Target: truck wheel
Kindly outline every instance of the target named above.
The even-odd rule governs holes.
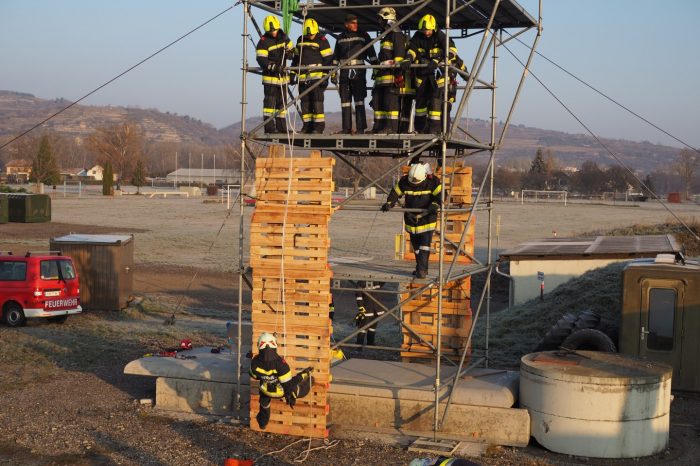
[[[601,316],[597,313],[591,310],[585,310],[579,315],[574,327],[574,331],[592,328],[597,328],[601,320]]]
[[[574,328],[577,317],[572,313],[566,313],[557,321],[542,339],[534,350],[536,352],[541,351],[554,350],[559,348],[564,340],[570,335]]]
[[[617,351],[615,344],[606,334],[599,330],[593,329],[584,329],[575,332],[568,336],[561,345],[564,348],[572,350],[585,350],[615,353]]]
[[[6,324],[11,327],[18,327],[22,326],[26,324],[26,318],[22,308],[18,304],[14,303],[8,303],[5,307],[3,314],[3,319]]]

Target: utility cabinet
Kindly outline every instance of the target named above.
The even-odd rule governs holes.
[[[133,235],[106,235],[70,234],[65,236],[57,237],[50,240],[50,249],[59,251],[72,258],[80,277],[81,304],[85,310],[119,310],[125,308],[129,297],[133,291],[133,256],[134,246]]]

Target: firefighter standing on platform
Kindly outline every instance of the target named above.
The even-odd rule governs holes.
[[[448,101],[454,101],[454,96],[456,92],[456,83],[453,72],[447,80],[444,74],[445,44],[447,38],[443,32],[437,29],[437,21],[433,15],[428,14],[422,17],[418,24],[418,29],[411,39],[408,54],[410,59],[415,63],[426,65],[415,70],[416,86],[416,110],[414,124],[417,132],[439,134],[442,130],[443,93],[447,82],[450,86],[448,90]],[[465,69],[463,62],[458,57],[454,42],[450,37],[447,57],[448,63]],[[448,103],[448,121],[450,108]]]
[[[264,18],[265,33],[260,38],[256,47],[256,59],[262,70],[263,89],[264,93],[263,106],[263,118],[275,117],[264,125],[265,133],[286,132],[286,111],[285,106],[287,95],[287,87],[289,79],[285,70],[286,61],[292,58],[293,52],[293,45],[280,26],[279,19],[272,14]]]
[[[440,179],[435,175],[429,174],[427,169],[429,165],[421,163],[411,164],[408,174],[401,177],[389,195],[386,203],[380,208],[384,212],[390,210],[402,196],[405,196],[405,209],[425,209],[422,213],[404,212],[405,230],[409,233],[410,239],[416,258],[416,269],[413,275],[417,278],[423,278],[427,277],[431,243],[433,233],[437,225],[437,215],[441,201],[440,195],[442,188]]]
[[[309,394],[313,379],[308,368],[293,377],[288,363],[277,353],[277,341],[275,335],[263,331],[258,340],[258,354],[253,357],[251,361],[249,373],[252,378],[260,381],[259,392],[259,410],[256,419],[260,428],[264,430],[270,419],[270,407],[272,398],[284,398],[288,405],[293,409],[297,398],[301,398]]]
[[[382,134],[399,133],[400,91],[405,85],[404,73],[408,72],[411,61],[405,60],[407,43],[407,37],[399,30],[391,31],[382,39],[378,58],[381,65],[385,66],[376,73],[373,91],[372,104],[374,111],[374,124],[371,132]],[[392,25],[396,23],[396,11],[390,7],[383,7],[378,14],[381,23],[385,30],[390,29]],[[393,65],[400,65],[399,69]]]
[[[325,128],[324,101],[324,92],[328,84],[328,72],[319,70],[317,71],[312,68],[318,66],[332,66],[333,52],[324,34],[320,33],[317,21],[308,17],[303,23],[303,35],[298,38],[292,63],[292,67],[298,66],[311,68],[297,70],[299,86],[299,95],[301,95],[314,84],[321,80],[325,81],[312,91],[301,98],[301,106],[303,125],[301,132],[322,134]]]
[[[378,293],[371,293],[371,298],[369,290],[376,290],[381,288],[382,284],[378,282],[359,282],[360,290],[356,292],[356,299],[358,310],[355,319],[356,326],[361,327],[378,317],[384,315],[385,309],[376,302],[372,298],[378,299]],[[367,344],[371,346],[375,345],[375,341],[377,321],[367,329],[360,331],[357,336],[356,344],[360,345],[364,345],[366,335]]]
[[[366,114],[364,100],[367,96],[366,69],[352,69],[341,68],[339,75],[335,74],[331,75],[331,81],[338,85],[341,103],[342,121],[342,134],[353,134],[352,127],[352,104],[354,99],[355,109],[356,133],[363,134],[367,127]],[[351,59],[345,64],[349,66],[362,65],[366,61],[373,65],[380,64],[373,46],[356,56],[357,52],[371,42],[369,34],[365,32],[359,32],[357,16],[353,14],[347,14],[344,23],[346,30],[336,40],[333,63],[337,65],[346,60]]]

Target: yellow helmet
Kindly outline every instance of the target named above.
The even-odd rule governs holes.
[[[311,18],[308,18],[304,21],[303,30],[304,35],[313,35],[318,34],[319,30],[319,27],[317,21]]]
[[[280,24],[279,20],[276,16],[272,15],[269,15],[265,17],[264,22],[264,28],[266,32],[269,32],[274,31],[280,29]]]
[[[418,23],[418,30],[431,30],[436,31],[437,27],[437,21],[433,15],[427,14],[420,19]]]
[[[391,7],[384,7],[379,10],[378,15],[381,19],[389,21],[396,21],[396,17],[397,18],[395,9]]]

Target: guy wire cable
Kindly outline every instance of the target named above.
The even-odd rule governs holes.
[[[213,17],[171,42],[137,63],[83,96],[26,130],[0,146],[0,150],[34,130],[50,120],[61,114],[103,88],[125,75],[142,64],[149,60],[198,30],[224,14],[234,7],[230,6]]]
[[[608,100],[644,122],[690,149],[696,152],[700,153],[700,149],[696,148],[670,133],[651,121],[635,112],[626,106],[606,94],[572,73],[544,55],[537,51],[535,51],[536,54],[571,77]],[[529,49],[530,47],[518,38],[511,35],[515,40],[525,47]],[[506,33],[510,34],[507,30]]]
[[[529,73],[571,116],[572,116],[605,151],[640,184],[640,186],[652,195],[676,221],[684,227],[695,240],[700,241],[700,237],[674,212],[670,209],[666,203],[661,200],[657,194],[653,191],[641,180],[637,176],[588,126],[548,87],[547,87],[531,69]],[[501,44],[521,66],[525,66],[519,58],[502,42]]]

